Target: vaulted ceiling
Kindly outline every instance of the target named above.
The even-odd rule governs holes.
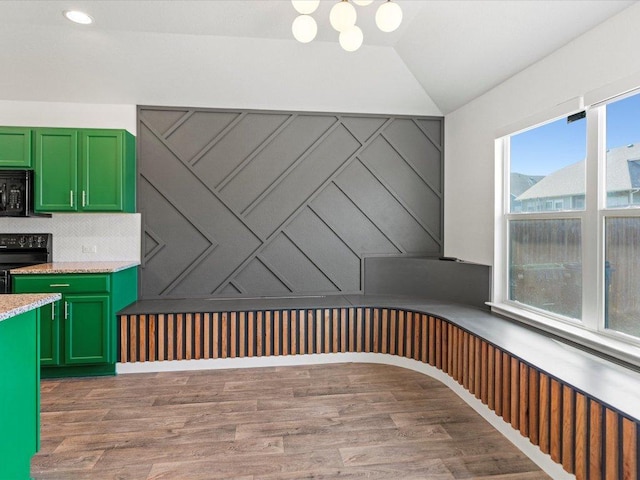
[[[337,34],[328,23],[329,10],[336,0],[322,0],[320,8],[313,14],[318,24],[318,36],[311,44],[300,44],[291,37],[291,23],[296,14],[289,0],[125,0],[67,0],[37,1],[0,1],[0,61],[4,67],[0,80],[0,100],[32,100],[99,103],[122,103],[262,108],[296,108],[301,99],[306,99],[304,107],[345,111],[385,110],[391,113],[450,113],[636,2],[625,0],[539,0],[468,0],[462,1],[398,0],[405,17],[399,30],[386,34],[377,30],[372,19],[380,0],[367,7],[357,7],[365,45],[355,53],[344,52],[337,43]],[[94,17],[96,23],[87,27],[71,24],[62,15],[63,9],[82,9]]]

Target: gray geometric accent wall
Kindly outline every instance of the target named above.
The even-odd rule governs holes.
[[[143,219],[143,260],[140,272],[140,293],[141,299],[275,296],[362,293],[361,272],[363,257],[374,254],[417,255],[442,255],[443,245],[443,118],[209,109],[140,106],[138,110],[138,207]]]

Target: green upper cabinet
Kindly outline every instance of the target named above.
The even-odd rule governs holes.
[[[35,210],[40,211],[70,212],[78,210],[78,131],[69,129],[35,129]]]
[[[32,130],[29,128],[15,127],[0,127],[0,168],[32,168],[31,139]]]
[[[35,129],[35,153],[36,199],[35,210],[43,212],[135,212],[135,150],[134,137],[124,130],[70,129]]]
[[[123,171],[124,165],[122,159],[124,137],[122,132],[96,131],[82,131],[80,137],[81,151],[80,151],[82,190],[82,208],[86,211],[124,211],[123,180]]]

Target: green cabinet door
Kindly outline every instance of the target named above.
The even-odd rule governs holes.
[[[124,211],[123,187],[124,181],[123,177],[124,169],[124,132],[109,130],[80,130],[80,139],[81,205],[81,211]]]
[[[59,302],[55,302],[41,307],[40,312],[40,351],[41,365],[60,365],[60,321],[58,313],[58,308]]]
[[[48,306],[43,307],[38,325],[40,337],[39,349],[42,359],[41,375],[45,378],[94,375],[114,375],[117,357],[118,337],[118,319],[114,313],[137,300],[137,268],[128,268],[117,272],[107,273],[34,274],[13,276],[13,293],[62,293],[62,300],[55,303],[54,311]]]
[[[78,162],[78,131],[70,129],[35,129],[35,210],[45,212],[78,211],[78,172],[77,168]]]
[[[38,358],[38,324],[37,311],[32,310],[0,322],[0,472],[0,479],[29,479],[30,459],[39,449],[39,386],[40,380]]]
[[[32,164],[31,147],[31,129],[18,127],[0,127],[0,168],[31,168]]]
[[[80,364],[107,363],[109,356],[109,295],[70,295],[63,296],[63,303],[65,323],[64,329],[65,345],[65,363],[69,365]]]

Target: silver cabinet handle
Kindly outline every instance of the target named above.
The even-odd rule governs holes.
[[[51,314],[51,320],[54,321],[55,319],[55,303],[52,303]]]
[[[57,284],[50,284],[50,287],[68,287],[71,285],[67,283],[59,283]]]
[[[68,319],[68,302],[65,301],[64,304],[64,318],[67,319]]]
[[[74,205],[74,194],[73,190],[70,190],[70,206],[73,207]]]
[[[82,207],[85,207],[86,205],[86,191],[83,190],[82,193]]]

